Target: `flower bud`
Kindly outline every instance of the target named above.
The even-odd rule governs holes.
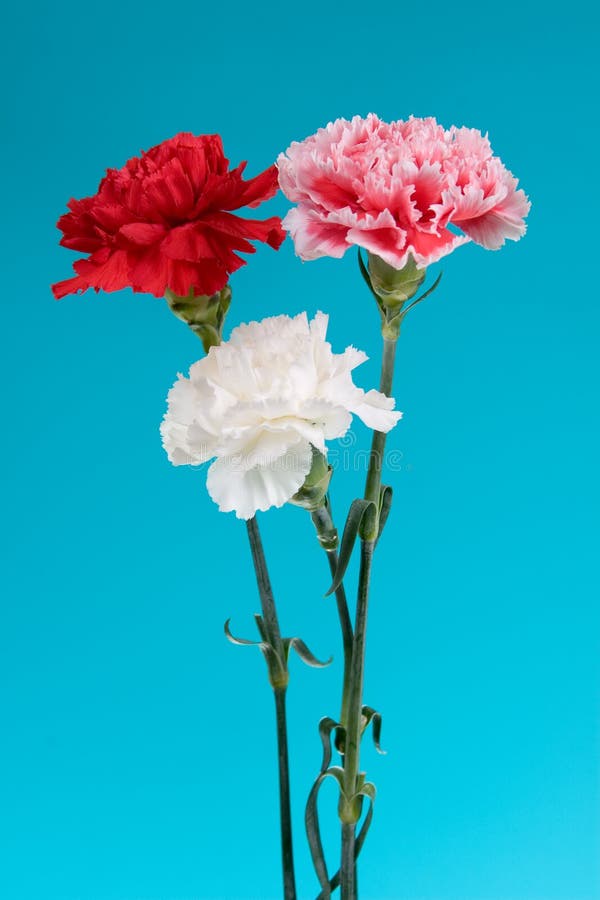
[[[332,473],[332,467],[328,465],[326,457],[313,446],[312,451],[312,463],[311,468],[301,488],[288,502],[312,512],[323,506],[325,497],[327,493]]]
[[[399,311],[403,304],[415,295],[425,278],[427,269],[418,269],[411,255],[406,265],[401,269],[395,269],[378,256],[368,252],[368,269],[372,287],[379,298],[382,306],[388,310]]]
[[[207,354],[211,346],[220,345],[225,317],[230,305],[232,293],[230,288],[227,284],[222,290],[210,296],[206,295],[195,296],[192,289],[187,296],[179,296],[167,288],[165,297],[169,306],[176,316],[187,324],[201,340]]]

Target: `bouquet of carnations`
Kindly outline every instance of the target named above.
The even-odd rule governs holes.
[[[371,570],[391,508],[393,486],[385,482],[385,436],[400,420],[392,394],[396,347],[405,317],[439,285],[440,275],[426,288],[427,269],[469,240],[491,250],[523,235],[530,202],[479,130],[453,127],[446,130],[432,118],[385,123],[373,114],[334,122],[286,150],[269,169],[245,181],[245,162],[231,170],[218,135],[179,134],[106,174],[94,196],[73,201],[58,223],[64,246],[85,255],[74,263],[75,276],[52,286],[56,298],[88,290],[116,291],[127,287],[165,299],[171,310],[200,338],[205,354],[170,389],[160,430],[165,451],[173,465],[200,466],[212,461],[207,471],[207,490],[222,512],[234,512],[246,525],[261,606],[255,642],[234,636],[226,622],[226,635],[235,644],[255,644],[264,656],[275,703],[284,898],[296,898],[286,708],[291,649],[308,665],[323,666],[299,637],[284,637],[256,516],[289,503],[308,511],[332,573],[328,594],[335,596],[343,655],[339,709],[319,719],[320,761],[315,757],[315,781],[305,802],[306,834],[322,899],[340,888],[343,900],[357,898],[357,865],[373,816],[376,788],[361,769],[361,741],[369,729],[378,749],[382,715],[362,700]],[[353,371],[367,356],[353,345],[336,354],[327,340],[328,314],[319,311],[311,321],[303,310],[239,325],[226,335],[227,316],[232,305],[231,275],[246,261],[238,254],[255,252],[254,240],[278,249],[289,232],[299,258],[340,257],[356,246],[359,272],[366,285],[363,302],[371,303],[381,323],[382,347],[380,388],[365,391],[354,384]],[[355,414],[373,431],[364,494],[353,501],[339,532],[331,513],[332,468],[327,461],[328,442],[345,436]],[[329,864],[322,846],[317,801],[321,785],[328,777],[336,781],[341,839],[339,860]],[[237,214],[244,207],[256,207],[276,194],[278,187],[294,205],[284,218],[253,219]],[[357,584],[351,591],[345,575],[354,552],[361,556]]]

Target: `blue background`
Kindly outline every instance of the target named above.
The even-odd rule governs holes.
[[[193,898],[276,898],[280,891],[271,699],[260,654],[225,643],[223,620],[248,637],[258,605],[243,526],[210,503],[201,473],[169,466],[157,429],[173,378],[200,355],[196,339],[157,299],[126,293],[52,300],[49,283],[69,276],[73,254],[59,247],[54,224],[69,198],[93,194],[104,169],[182,130],[222,133],[230,160],[249,159],[249,174],[263,170],[285,146],[334,118],[374,111],[387,120],[418,114],[488,130],[494,147],[534,201],[526,238],[493,254],[471,245],[443,261],[443,286],[411,316],[402,337],[395,393],[405,416],[389,445],[402,454],[393,519],[378,554],[369,638],[366,700],[383,711],[386,758],[364,745],[365,769],[379,787],[375,821],[361,864],[361,898],[416,900],[588,900],[599,897],[597,474],[597,133],[594,31],[584,4],[504,3],[333,5],[321,4],[110,3],[30,4],[5,10],[2,66],[3,136],[2,494],[4,595],[0,636],[0,894],[8,900],[189,900]],[[284,632],[301,635],[318,655],[336,654],[336,664],[323,673],[293,662],[290,707],[300,898],[314,897],[317,889],[303,838],[301,810],[319,759],[316,719],[337,712],[340,658],[333,603],[322,598],[328,575],[305,512],[290,507],[261,517]],[[264,246],[233,281],[235,300],[228,324],[275,313],[326,310],[335,350],[354,342],[373,357],[356,376],[368,388],[378,381],[378,319],[356,271],[354,256],[301,265],[289,240],[277,255]],[[335,475],[334,502],[339,518],[362,487],[361,471]],[[322,803],[329,850],[337,841],[334,790]],[[288,209],[282,197],[269,203],[270,214]]]

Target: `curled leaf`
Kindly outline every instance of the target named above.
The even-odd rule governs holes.
[[[431,287],[406,307],[401,314],[401,318],[404,318],[408,312],[434,292],[441,280],[443,272],[440,272],[437,278]]]
[[[382,485],[380,489],[379,508],[379,525],[377,541],[379,541],[388,518],[391,507],[393,495],[393,491],[392,486]]]
[[[337,566],[333,582],[325,596],[329,596],[336,591],[342,582],[351,557],[355,542],[360,531],[369,534],[376,529],[378,513],[377,505],[372,501],[361,499],[357,499],[351,504],[341,541]]]
[[[355,840],[355,860],[358,858],[365,841],[372,822],[375,796],[376,792],[375,787],[372,783],[366,783],[361,790],[361,794],[367,797],[369,801],[367,812]],[[325,889],[321,881],[322,890],[316,900],[327,900],[340,884],[341,878],[341,871],[338,869],[335,874],[331,877]]]
[[[307,837],[314,868],[321,887],[321,897],[327,900],[331,894],[330,882],[322,843],[317,804],[319,790],[327,777],[334,777],[338,783],[341,792],[343,789],[343,783],[344,771],[339,767],[331,767],[318,775],[312,787],[308,797],[305,813],[305,824]]]
[[[295,637],[282,639],[287,657],[289,650],[293,648],[303,662],[312,667],[323,668],[331,664],[333,657],[328,658],[327,660],[322,662],[315,657],[302,639]]]
[[[332,754],[331,737],[332,730],[336,732],[335,742],[337,748],[338,735],[339,731],[345,731],[342,725],[330,717],[323,717],[319,723],[319,734],[323,749],[323,756],[321,766],[321,773],[325,772],[329,766]]]
[[[227,638],[231,643],[236,645],[243,646],[260,646],[263,641],[256,641],[238,638],[233,635],[230,630],[231,617],[224,623],[224,631]]]
[[[253,646],[258,647],[266,660],[268,672],[269,680],[273,688],[282,687],[286,685],[288,681],[288,676],[286,660],[281,658],[280,656],[268,640],[253,641],[235,637],[231,632],[229,625],[231,618],[225,622],[224,629],[227,638],[231,643],[241,646]],[[265,634],[261,616],[255,616],[261,635]]]
[[[358,258],[359,268],[362,276],[364,280],[375,299],[378,305],[381,306],[381,301],[378,295],[374,289],[371,280],[368,270],[364,263],[361,252],[360,248],[361,247],[357,248],[358,254]]]
[[[382,755],[386,755],[387,751],[383,750],[380,745],[380,740],[382,724],[382,715],[374,709],[368,706],[362,706],[363,728],[363,733],[368,727],[370,723],[372,726],[372,736],[376,751]]]

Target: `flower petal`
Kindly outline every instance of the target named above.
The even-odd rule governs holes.
[[[258,466],[248,469],[241,468],[235,457],[218,458],[210,467],[207,474],[207,487],[211,497],[223,512],[235,511],[237,518],[249,519],[258,511],[265,511],[271,507],[280,507],[289,500],[301,487],[312,465],[312,450],[308,442],[299,442],[286,454],[267,466]]]

